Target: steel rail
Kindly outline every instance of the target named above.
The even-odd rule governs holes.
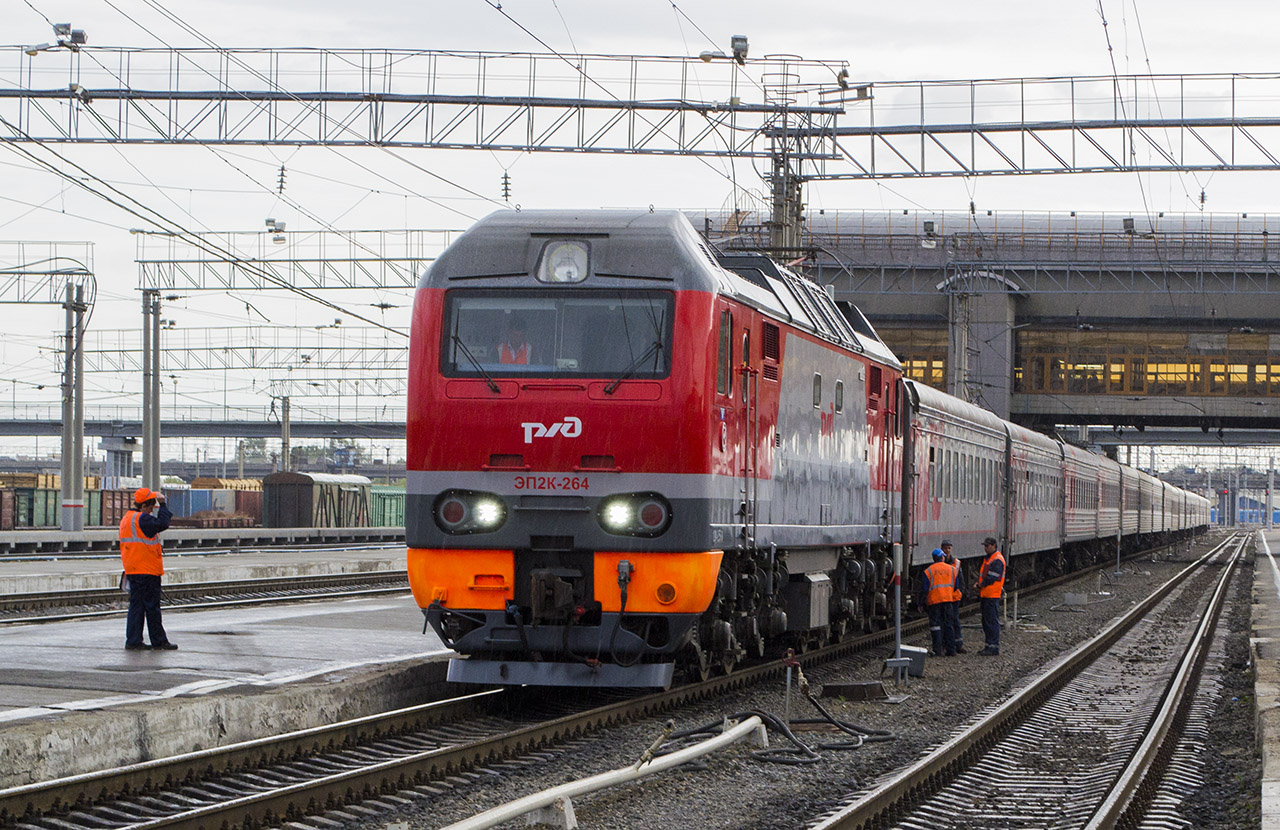
[[[324,598],[351,586],[382,586],[368,589],[379,592],[407,590],[407,571],[399,570],[356,573],[325,574],[191,583],[177,583],[164,586],[164,606],[178,608],[207,607],[225,602],[187,603],[191,599],[277,592],[278,595],[231,601],[237,604],[282,601],[295,599]],[[29,611],[45,608],[64,608],[127,602],[127,596],[118,588],[92,588],[61,591],[16,593],[0,595],[0,612]],[[117,614],[118,610],[72,613],[42,620],[73,618]],[[0,622],[31,622],[32,617],[13,617]],[[306,590],[320,590],[328,593],[299,593]]]
[[[942,783],[955,777],[961,769],[971,766],[999,740],[1024,720],[1111,646],[1161,602],[1170,591],[1227,549],[1234,541],[1242,549],[1248,538],[1234,535],[1224,540],[1163,584],[1123,616],[1116,619],[1097,635],[1065,655],[1049,670],[962,733],[953,737],[909,767],[886,778],[858,800],[810,826],[810,830],[864,830],[892,825],[905,818],[910,804],[937,790]]]
[[[1228,590],[1230,579],[1247,543],[1246,535],[1223,571],[1214,594],[1160,707],[1141,744],[1113,786],[1107,797],[1091,818],[1084,830],[1110,830],[1115,827],[1136,825],[1158,782],[1159,774],[1165,769],[1188,716],[1196,684],[1199,680]]]
[[[609,726],[650,716],[783,675],[787,669],[783,660],[775,660],[705,681],[619,701],[489,736],[385,760],[174,814],[129,824],[130,830],[173,828],[181,830],[220,830],[224,828],[271,826],[387,793],[394,793],[463,770],[525,753]],[[165,787],[198,786],[200,779],[222,773],[250,772],[326,750],[366,746],[380,735],[408,735],[415,717],[426,727],[441,722],[457,724],[459,719],[510,697],[511,690],[499,690],[352,721],[139,764],[0,791],[0,827],[11,827],[21,822],[122,799],[150,796]],[[847,639],[797,656],[805,667],[837,660],[894,641],[891,629]],[[1048,580],[1027,591],[1036,593],[1111,565],[1106,563]],[[903,624],[903,633],[912,634],[926,630],[927,619]],[[69,828],[75,825],[59,820],[58,826]]]
[[[260,767],[272,759],[296,757],[330,748],[359,745],[386,735],[397,735],[438,723],[453,722],[460,718],[470,716],[501,695],[502,691],[487,691],[333,724],[125,766],[118,768],[0,790],[0,826],[8,827],[24,818],[92,804],[103,799],[148,792],[166,783],[188,781],[202,776]]]

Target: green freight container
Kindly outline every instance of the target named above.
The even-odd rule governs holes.
[[[100,490],[86,490],[85,495],[85,514],[84,523],[86,527],[98,526],[102,525],[102,494]]]
[[[42,528],[59,527],[61,523],[61,498],[60,489],[42,489],[34,490],[32,526]]]
[[[15,488],[15,527],[26,528],[33,527],[32,520],[33,516],[34,488]]]
[[[383,485],[373,485],[371,489],[370,525],[384,527],[403,527],[405,523],[405,508],[406,496],[404,487]]]

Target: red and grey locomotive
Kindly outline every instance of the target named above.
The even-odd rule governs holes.
[[[895,433],[899,364],[856,308],[838,306],[822,288],[758,255],[717,259],[678,212],[500,212],[479,222],[440,256],[419,287],[414,308],[408,432],[408,567],[415,598],[444,642],[470,659],[452,661],[450,678],[473,682],[664,686],[678,663],[695,674],[730,669],[743,656],[763,653],[767,641],[809,645],[887,612],[888,548],[897,538],[899,436]]]

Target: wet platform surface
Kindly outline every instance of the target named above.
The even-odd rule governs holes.
[[[177,651],[125,651],[123,614],[48,623],[0,622],[0,788],[191,751],[412,705],[440,692],[449,655],[433,632],[423,633],[423,614],[408,591],[352,598],[204,609],[166,608],[162,617],[169,639],[180,646]],[[404,569],[403,547],[382,549],[254,551],[211,555],[165,555],[166,583],[214,581],[278,574]],[[0,593],[118,584],[121,566],[118,556],[78,557],[47,560],[0,558]]]
[[[6,624],[0,634],[0,724],[61,711],[97,709],[129,703],[154,701],[181,695],[207,694],[243,686],[266,687],[302,681],[330,672],[359,670],[398,662],[433,659],[446,653],[434,632],[422,633],[422,614],[407,592],[379,597],[194,611],[165,609],[164,626],[177,651],[124,651],[124,616],[46,624]]]

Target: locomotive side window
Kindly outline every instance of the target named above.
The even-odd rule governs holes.
[[[728,395],[732,393],[732,314],[727,309],[721,312],[717,374],[717,393]]]
[[[742,336],[742,362],[743,366],[750,366],[750,335],[748,330],[744,330]],[[746,403],[748,395],[748,385],[745,379],[742,385],[742,401]]]
[[[843,412],[844,394],[844,386],[843,381],[837,379],[835,386],[835,412]]]
[[[820,373],[815,373],[813,381],[813,407],[820,409],[821,407],[822,395],[822,379]]]

